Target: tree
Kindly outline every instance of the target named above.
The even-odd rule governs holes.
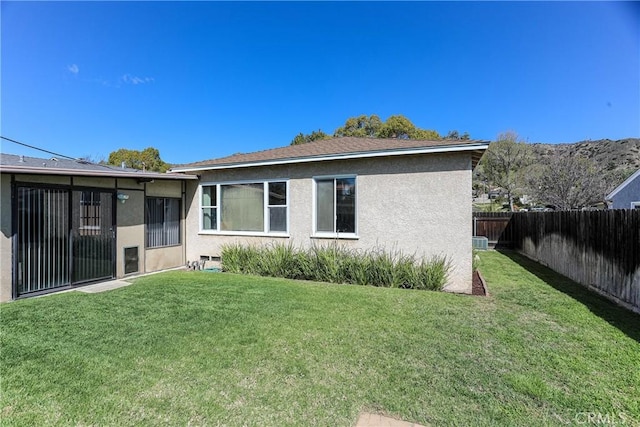
[[[531,165],[533,160],[531,147],[519,140],[518,136],[515,132],[509,131],[498,135],[497,141],[490,144],[481,161],[483,171],[486,178],[492,185],[502,188],[506,193],[509,202],[510,210],[513,211],[513,200],[517,193],[519,193],[524,186],[524,169]]]
[[[381,138],[413,139],[436,140],[442,139],[438,132],[434,130],[417,128],[409,119],[402,115],[392,115],[383,123],[378,116],[374,114],[369,116],[364,115],[348,118],[343,126],[337,128],[334,132],[333,137],[358,137]],[[291,141],[291,145],[295,145],[329,138],[331,137],[320,130],[307,135],[300,133]],[[467,140],[469,133],[465,133]]]
[[[374,114],[370,116],[362,115],[361,116],[348,118],[344,126],[337,128],[334,133],[334,137],[344,137],[348,136],[353,137],[368,137],[373,138],[377,137],[379,130],[382,125],[382,122],[378,115]]]
[[[416,128],[416,129],[410,137],[409,139],[428,140],[438,140],[442,139],[438,132],[434,130],[432,130]]]
[[[321,140],[330,139],[331,137],[320,129],[318,131],[314,131],[310,134],[306,134],[300,133],[294,137],[290,144],[291,145],[297,145],[314,141]]]
[[[392,115],[383,123],[378,132],[377,137],[382,138],[414,139],[422,139],[437,140],[442,138],[440,136],[436,131],[417,128],[409,119],[401,115]]]
[[[108,164],[112,165],[121,166],[124,161],[126,167],[142,170],[152,171],[164,173],[169,169],[170,165],[162,160],[158,149],[151,147],[149,147],[141,151],[122,148],[110,153],[108,160]]]
[[[554,206],[560,210],[565,210],[585,207],[595,202],[603,202],[606,191],[606,184],[603,172],[592,159],[576,156],[565,156],[555,153],[548,157],[539,159],[541,163],[528,178],[529,193],[540,203]]]
[[[461,136],[457,130],[453,130],[448,132],[444,139],[449,140],[463,140],[465,141],[470,139],[470,137],[469,133],[465,131]]]

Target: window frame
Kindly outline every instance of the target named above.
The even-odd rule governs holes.
[[[145,249],[153,249],[170,247],[181,246],[182,244],[183,233],[182,228],[182,199],[178,197],[150,196],[145,196],[145,220],[144,224],[145,228]],[[173,200],[177,202],[177,207],[176,211],[178,215],[177,222],[178,243],[173,243],[149,246],[149,219],[148,204],[150,199],[157,200],[163,200],[163,224],[166,224],[166,200]],[[163,234],[168,231],[163,227]]]
[[[312,198],[313,202],[312,223],[312,238],[352,239],[359,239],[358,218],[359,199],[358,178],[356,174],[341,174],[335,175],[312,176]],[[341,179],[353,179],[355,187],[354,210],[354,233],[337,232],[337,204],[336,182]],[[321,231],[317,231],[317,185],[318,181],[325,181],[328,180],[333,180],[334,205],[333,232]]]
[[[101,190],[81,190],[80,201],[79,230],[98,232],[101,230]],[[89,195],[89,200],[84,198]],[[88,224],[93,223],[93,226]]]
[[[199,223],[199,234],[206,235],[248,236],[261,236],[290,237],[290,184],[289,179],[277,178],[279,179],[264,179],[248,180],[226,181],[202,182],[198,185]],[[263,184],[263,231],[243,231],[221,230],[221,187],[232,185],[242,185],[245,184]],[[286,210],[286,231],[270,231],[270,207],[284,207]],[[281,183],[286,184],[286,196],[284,205],[269,205],[269,183]],[[204,229],[204,217],[203,213],[205,208],[216,208],[216,229]],[[216,186],[216,196],[215,205],[207,206],[202,206],[203,187]]]

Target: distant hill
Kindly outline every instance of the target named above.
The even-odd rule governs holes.
[[[536,152],[541,156],[548,156],[556,152],[560,153],[563,156],[572,156],[576,155],[591,159],[605,171],[609,175],[614,176],[622,182],[627,177],[640,168],[640,138],[626,138],[628,139],[614,140],[607,139],[582,141],[568,144],[532,144],[535,148]]]

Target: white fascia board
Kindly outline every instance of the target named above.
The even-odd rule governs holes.
[[[631,182],[637,178],[640,174],[640,169],[638,169],[638,170],[617,187],[609,194],[606,197],[607,200],[611,200],[615,195],[623,189]]]
[[[415,148],[398,150],[380,151],[362,152],[293,158],[277,159],[272,160],[241,163],[235,163],[214,165],[171,169],[172,172],[195,172],[200,171],[230,169],[250,167],[280,165],[287,164],[317,162],[323,161],[367,158],[422,154],[473,151],[481,149],[486,150],[490,144],[488,142],[471,145],[465,144],[466,145],[443,146]]]

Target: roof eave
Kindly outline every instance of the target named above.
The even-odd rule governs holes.
[[[640,174],[640,169],[639,169],[629,177],[622,183],[618,186],[610,193],[606,196],[606,200],[611,200],[623,189],[631,182],[637,178]]]
[[[484,141],[471,144],[467,144],[425,147],[417,147],[404,149],[382,150],[312,156],[256,161],[228,163],[179,168],[172,168],[171,171],[178,173],[239,168],[280,165],[286,164],[305,163],[336,160],[342,160],[408,155],[470,151],[480,153],[488,148],[489,143]]]
[[[168,173],[129,172],[113,171],[101,171],[74,169],[20,166],[15,166],[10,165],[6,166],[0,166],[0,173],[24,174],[45,175],[65,175],[95,177],[114,178],[149,179],[180,180],[192,180],[199,179],[195,175]]]

